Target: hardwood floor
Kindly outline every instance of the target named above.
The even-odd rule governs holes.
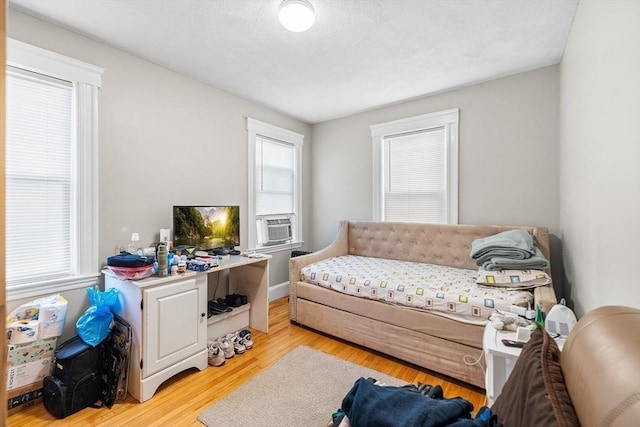
[[[221,367],[210,367],[202,371],[192,369],[179,374],[164,383],[150,400],[141,404],[129,395],[125,401],[119,401],[110,409],[85,409],[62,420],[57,419],[47,412],[42,404],[38,404],[10,416],[7,425],[36,427],[43,426],[63,426],[67,427],[94,426],[112,427],[117,426],[203,426],[195,419],[205,408],[234,390],[298,345],[304,345],[398,378],[410,383],[441,384],[446,398],[459,396],[471,402],[476,410],[485,405],[484,390],[465,384],[415,366],[345,342],[290,323],[288,317],[288,306],[287,297],[271,302],[270,307],[270,333],[266,334],[257,332],[253,333],[254,348],[229,360]],[[328,408],[328,422],[332,408]]]

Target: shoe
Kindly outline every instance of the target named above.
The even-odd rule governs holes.
[[[247,329],[242,329],[238,334],[238,336],[242,339],[245,346],[247,350],[251,349],[253,346],[253,342],[251,338],[251,334],[249,330]]]
[[[424,384],[419,382],[417,388],[420,393],[425,396],[427,396],[429,392],[430,393],[433,388],[433,386],[428,384]]]
[[[426,396],[435,399],[443,399],[443,390],[441,386],[440,385],[436,385],[431,388],[425,395]]]
[[[207,345],[208,353],[208,364],[212,366],[222,366],[226,361],[224,353],[220,347],[219,343],[215,341],[208,341]]]
[[[226,313],[232,311],[232,309],[227,306],[227,305],[214,300],[210,300],[209,302],[208,300],[208,312],[212,314],[212,315],[216,315]]]
[[[242,354],[246,351],[246,347],[243,342],[242,338],[240,338],[237,333],[232,333],[227,335],[227,339],[232,343],[234,350],[235,354]]]
[[[230,294],[226,296],[227,305],[231,307],[240,307],[242,304],[241,296],[238,294]]]
[[[235,354],[234,346],[227,337],[221,337],[218,341],[219,345],[222,350],[224,354],[225,359],[228,359],[232,358]]]

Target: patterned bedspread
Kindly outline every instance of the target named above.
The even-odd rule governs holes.
[[[477,324],[484,324],[494,309],[509,311],[510,305],[518,305],[526,307],[529,303],[533,306],[533,294],[528,291],[475,284],[478,271],[428,264],[360,256],[346,255],[331,258],[306,266],[301,271],[301,280],[313,284],[351,295],[426,310],[462,321]]]

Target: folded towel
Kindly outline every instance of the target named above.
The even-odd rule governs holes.
[[[502,257],[499,256],[493,257],[486,261],[481,265],[482,269],[491,271],[502,270],[543,270],[549,268],[550,264],[548,260],[544,257],[538,248],[535,248],[535,255],[525,259],[518,259]]]
[[[471,246],[471,259],[475,261],[478,266],[482,266],[493,257],[502,257],[512,259],[526,259],[536,255],[536,249],[533,237],[528,231],[520,229],[516,229],[503,232],[487,237],[474,240]]]

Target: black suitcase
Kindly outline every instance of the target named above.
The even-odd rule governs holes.
[[[57,348],[54,354],[54,372],[52,376],[45,377],[43,387],[43,402],[46,409],[56,417],[63,418],[76,412],[86,407],[101,407],[95,402],[102,401],[105,393],[105,384],[103,376],[103,356],[104,350],[102,344],[93,347],[85,343],[80,337],[76,336],[62,344]]]

